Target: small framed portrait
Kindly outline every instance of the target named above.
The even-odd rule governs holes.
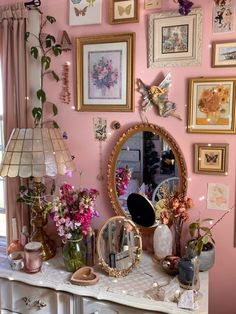
[[[212,67],[235,67],[236,65],[236,41],[221,41],[219,42],[213,42],[212,45]]]
[[[139,0],[109,0],[109,18],[110,24],[133,23],[135,23],[139,22]]]
[[[77,38],[77,110],[95,112],[101,111],[105,112],[124,111],[133,111],[134,83],[134,47],[135,33],[115,33],[117,34],[98,35],[82,37]]]
[[[189,79],[189,93],[188,116],[188,122],[187,131],[190,133],[220,133],[224,134],[229,133],[236,133],[235,122],[236,119],[235,114],[235,109],[236,77],[208,77],[202,78],[193,78]]]
[[[229,145],[227,144],[216,143],[212,144],[208,143],[197,143],[194,145],[195,149],[195,167],[194,169],[195,173],[199,173],[219,175],[228,175],[228,151]]]
[[[164,67],[197,65],[201,64],[202,38],[202,8],[195,8],[186,16],[181,16],[178,11],[170,11],[150,14],[149,19],[149,40],[148,63],[148,67]]]

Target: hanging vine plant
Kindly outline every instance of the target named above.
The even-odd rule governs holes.
[[[34,107],[32,110],[32,114],[34,119],[34,123],[35,127],[41,127],[47,122],[51,122],[54,128],[58,128],[59,127],[56,120],[44,121],[44,110],[46,105],[51,106],[53,116],[56,116],[58,114],[58,110],[57,105],[49,101],[48,101],[46,93],[44,89],[44,80],[46,76],[50,76],[57,82],[60,80],[58,75],[55,71],[51,69],[51,65],[52,57],[56,57],[62,54],[62,46],[56,42],[56,40],[54,36],[43,31],[48,23],[52,24],[56,22],[56,19],[52,16],[44,16],[42,12],[38,10],[41,15],[41,20],[39,34],[35,34],[31,32],[25,32],[25,40],[28,41],[29,37],[32,36],[37,39],[38,45],[30,46],[30,53],[36,60],[40,60],[40,79],[41,77],[40,88],[36,92],[37,99],[41,102],[41,107]]]

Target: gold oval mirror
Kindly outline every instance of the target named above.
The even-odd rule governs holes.
[[[176,140],[163,128],[153,124],[145,123],[135,125],[122,134],[112,151],[108,164],[108,192],[111,202],[116,214],[125,216],[131,218],[127,205],[127,199],[130,193],[142,193],[146,195],[154,205],[162,197],[160,187],[167,186],[170,192],[175,191],[186,194],[187,188],[187,170],[185,160],[182,152]],[[153,231],[154,227],[142,227],[141,232],[148,233]]]
[[[98,235],[97,244],[97,249],[99,261],[99,264],[102,268],[105,271],[111,276],[118,277],[122,277],[127,275],[139,262],[142,249],[142,244],[141,237],[139,233],[138,229],[134,223],[130,220],[122,216],[115,216],[109,219],[108,219],[101,229]]]

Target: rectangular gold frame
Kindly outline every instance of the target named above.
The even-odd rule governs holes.
[[[134,66],[135,62],[134,57],[135,37],[135,33],[117,33],[114,34],[80,37],[76,39],[77,51],[77,110],[82,111],[99,112],[114,112],[116,111],[129,112],[133,111],[134,85]],[[108,88],[110,93],[109,97],[102,95],[100,90],[102,87],[95,84],[100,84],[100,81],[92,84],[92,70],[96,64],[93,62],[98,62],[99,58],[105,60],[105,55],[108,61],[119,66],[113,68],[114,72],[113,72],[119,82],[113,85],[113,89],[107,85],[102,84],[104,89]]]
[[[195,173],[211,174],[218,175],[228,175],[228,158],[229,144],[214,143],[208,144],[210,143],[196,143],[194,146],[195,150],[195,154],[194,161],[195,167],[194,169]]]
[[[199,133],[232,134],[236,134],[235,122],[236,116],[235,116],[236,84],[236,77],[208,77],[204,78],[189,78],[189,93],[188,116],[188,122],[187,131],[190,133]]]
[[[235,39],[230,41],[225,41],[213,42],[212,45],[212,67],[235,67],[236,65],[236,43]]]
[[[127,3],[127,0],[109,0],[109,20],[110,24],[134,23],[140,22],[139,21],[139,0],[130,0],[133,2],[131,3],[125,7],[123,7],[122,3]],[[130,13],[133,13],[133,16],[129,16]],[[118,15],[119,16],[121,17],[119,19]]]

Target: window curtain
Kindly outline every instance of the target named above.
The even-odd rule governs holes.
[[[27,76],[26,45],[24,37],[26,29],[28,11],[23,2],[10,5],[0,6],[0,46],[3,89],[4,119],[4,131],[5,145],[14,127],[24,128],[29,126],[28,113],[31,110],[28,108],[27,97],[28,92],[27,87]],[[29,225],[28,210],[27,208],[21,206],[17,201],[21,179],[19,178],[6,178],[6,206],[7,228],[7,235],[8,244],[12,239],[12,233],[11,222],[13,217],[17,218],[18,234],[21,231],[22,225]]]

